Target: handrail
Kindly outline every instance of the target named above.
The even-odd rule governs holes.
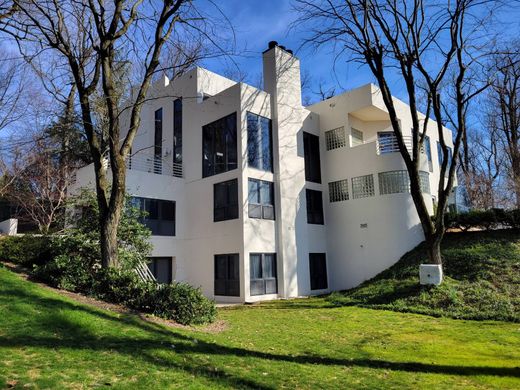
[[[378,138],[377,143],[377,154],[383,154],[400,152],[398,141],[396,136],[394,134],[388,135],[383,138]],[[412,136],[402,136],[403,141],[409,153],[412,153],[413,147],[413,140]],[[421,149],[421,153],[425,153],[424,144]]]
[[[180,178],[184,177],[183,176],[183,168],[182,163],[172,163],[164,160],[158,157],[151,156],[135,155],[128,158],[126,162],[126,167],[130,170],[134,170],[143,172],[147,172],[156,174],[172,176]]]

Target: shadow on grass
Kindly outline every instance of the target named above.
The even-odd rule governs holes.
[[[121,317],[96,309],[64,300],[35,294],[11,284],[0,288],[0,301],[14,303],[5,305],[7,312],[3,314],[6,322],[11,318],[23,318],[27,316],[26,305],[36,306],[41,313],[30,320],[33,331],[29,335],[22,329],[18,335],[14,328],[8,336],[0,338],[0,347],[17,348],[33,347],[46,348],[52,351],[59,350],[75,350],[110,351],[131,356],[137,360],[141,359],[153,365],[176,369],[200,376],[219,384],[245,388],[272,389],[271,385],[263,384],[251,379],[240,376],[240,370],[228,372],[218,365],[202,364],[199,355],[227,357],[261,359],[269,361],[308,365],[320,365],[344,367],[357,367],[403,371],[415,373],[434,373],[465,376],[482,375],[520,377],[520,368],[479,366],[441,365],[413,362],[397,362],[365,358],[340,358],[321,356],[312,354],[288,355],[258,351],[208,342],[193,335],[187,336],[179,331],[167,329],[159,325],[142,321],[137,316],[128,314]],[[146,332],[133,336],[95,334],[88,328],[72,321],[66,311],[80,311],[98,321],[112,321],[115,325],[126,324]]]

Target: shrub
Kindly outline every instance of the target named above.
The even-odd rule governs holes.
[[[51,236],[41,236],[26,235],[22,236],[8,236],[0,239],[0,260],[8,261],[27,267],[32,267],[33,264],[41,265],[51,260],[55,254],[53,248]]]
[[[474,210],[462,213],[447,213],[445,216],[445,224],[447,228],[454,228],[466,231],[473,228],[488,230],[506,227],[517,229],[520,229],[520,209],[507,210],[501,209],[490,209],[488,210]]]

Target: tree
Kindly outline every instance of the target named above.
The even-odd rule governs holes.
[[[520,209],[520,49],[520,41],[515,41],[493,56],[492,63],[492,84],[486,96],[488,102],[487,121],[487,128],[489,132],[496,133],[500,146],[500,150],[506,157],[506,168],[516,207]]]
[[[99,226],[102,263],[104,267],[118,266],[117,232],[125,197],[126,170],[125,161],[129,155],[140,121],[140,114],[152,81],[157,72],[165,70],[159,66],[164,47],[168,46],[177,53],[186,50],[180,57],[185,61],[174,70],[176,75],[196,60],[188,50],[199,45],[187,44],[196,40],[197,34],[209,37],[206,31],[204,16],[195,9],[191,1],[183,0],[166,0],[162,2],[152,2],[116,0],[108,5],[101,1],[84,1],[72,2],[60,0],[14,0],[4,8],[16,10],[11,16],[0,20],[0,30],[16,41],[27,59],[32,62],[43,53],[51,53],[55,56],[57,67],[43,69],[43,73],[48,74],[57,68],[62,71],[61,82],[65,84],[71,81],[77,92],[82,126],[86,135],[95,172],[96,195],[99,207]],[[120,94],[118,69],[124,61],[135,65],[132,79],[126,80],[128,84],[124,94]],[[106,125],[97,127],[94,99],[100,95],[106,116]],[[124,113],[128,113],[128,120],[122,121],[119,117]],[[107,159],[109,163],[110,175],[107,169]]]
[[[306,42],[318,46],[333,43],[340,54],[348,53],[356,60],[368,65],[379,86],[399,149],[409,175],[411,193],[424,233],[430,263],[441,265],[440,243],[445,232],[444,218],[455,177],[457,158],[466,129],[466,115],[469,102],[488,85],[475,77],[478,60],[485,38],[481,37],[470,43],[476,24],[482,22],[475,15],[486,15],[484,8],[489,5],[499,3],[479,0],[457,0],[440,4],[436,2],[383,0],[326,0],[318,1],[296,0],[296,8],[300,15],[298,22],[311,32]],[[438,187],[438,205],[432,218],[421,193],[419,172],[421,152],[430,124],[430,116],[436,121],[434,126],[439,138],[442,157]],[[392,93],[391,76],[399,77],[406,88],[412,124],[412,152],[407,149]],[[446,141],[443,125],[449,121],[453,124],[454,137],[453,141],[454,147],[452,160]],[[424,110],[424,119],[417,113],[421,105]],[[486,24],[480,24],[481,32]]]

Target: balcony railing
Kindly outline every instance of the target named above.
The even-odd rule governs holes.
[[[400,152],[399,147],[396,136],[392,134],[393,135],[387,135],[383,137],[379,137],[377,141],[377,154],[397,153]],[[413,150],[413,140],[412,136],[402,136],[405,145],[409,153],[411,154]],[[421,149],[421,153],[425,153],[425,149],[424,144]]]
[[[127,159],[126,165],[129,170],[132,170],[170,176],[181,178],[183,177],[183,168],[181,163],[174,163],[168,162],[162,159],[151,156],[143,156],[135,155],[137,156],[132,156]]]

